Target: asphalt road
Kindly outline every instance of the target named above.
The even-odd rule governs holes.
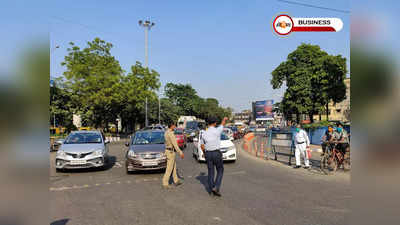
[[[162,171],[126,174],[124,166],[124,155],[127,148],[121,143],[110,143],[110,150],[111,159],[109,168],[105,170],[84,170],[56,173],[54,167],[55,152],[50,153],[50,221],[52,225],[125,225],[130,224],[163,225],[228,224],[249,225],[253,224],[294,225],[298,224],[311,225],[348,224],[351,198],[350,177],[349,173],[340,173],[328,176],[301,169],[295,170],[282,163],[262,160],[254,157],[239,149],[239,159],[234,163],[226,163],[221,193],[221,198],[209,196],[205,188],[207,181],[207,171],[206,164],[195,161],[192,156],[193,145],[189,145],[185,151],[185,160],[178,159],[178,172],[184,179],[184,184],[167,191],[161,188]]]

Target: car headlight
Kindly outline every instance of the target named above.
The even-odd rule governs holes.
[[[99,156],[103,155],[103,149],[97,149],[99,150],[95,150],[92,154],[96,156]]]
[[[233,150],[235,150],[235,146],[230,146],[229,148],[228,146],[228,151]]]
[[[66,155],[66,153],[64,151],[60,150],[58,150],[56,156],[59,157],[65,157]]]
[[[135,158],[137,157],[137,153],[136,155],[135,152],[131,150],[129,150],[128,153],[128,157]]]
[[[165,153],[158,153],[157,156],[157,158],[164,158],[165,157]]]

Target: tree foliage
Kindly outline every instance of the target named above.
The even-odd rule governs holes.
[[[290,118],[292,114],[296,114],[298,119],[300,114],[308,114],[311,121],[313,121],[313,115],[322,112],[331,100],[336,103],[345,100],[346,88],[344,81],[347,73],[346,64],[346,59],[340,55],[334,56],[329,54],[324,51],[317,45],[301,44],[297,49],[288,55],[287,60],[283,62],[276,68],[272,72],[272,78],[270,82],[274,89],[280,88],[285,83],[287,87],[280,105],[281,110],[285,116]]]
[[[122,131],[129,132],[135,130],[137,125],[145,126],[145,103],[147,98],[148,106],[148,118],[150,123],[158,123],[159,104],[156,92],[160,87],[159,72],[143,67],[139,61],[132,65],[129,72],[123,71],[117,59],[110,53],[113,45],[96,37],[93,41],[87,42],[87,46],[82,49],[71,42],[71,47],[67,49],[68,53],[61,64],[67,68],[62,77],[56,80],[50,91],[50,112],[52,116],[56,115],[57,125],[68,126],[72,127],[72,114],[81,115],[82,125],[98,128],[107,129],[109,124],[116,123],[117,119],[121,119],[122,125]],[[176,121],[180,115],[191,115],[201,118],[205,118],[212,115],[220,118],[231,115],[232,110],[220,107],[218,101],[212,98],[204,99],[198,96],[196,90],[189,84],[180,84],[166,83],[165,88],[165,98],[160,98],[160,116],[161,122]]]

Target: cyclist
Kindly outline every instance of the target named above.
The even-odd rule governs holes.
[[[337,127],[335,134],[335,140],[339,142],[336,147],[339,151],[341,151],[343,155],[346,153],[346,150],[349,146],[349,141],[347,132],[344,128],[343,130],[343,126],[340,122],[339,124],[338,122]]]
[[[328,129],[325,133],[325,134],[322,139],[322,143],[321,145],[323,152],[321,155],[324,155],[326,151],[327,146],[329,145],[331,148],[332,150],[332,143],[328,143],[331,142],[334,140],[335,133],[332,126],[330,125],[329,124]]]

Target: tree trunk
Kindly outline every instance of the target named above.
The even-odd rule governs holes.
[[[309,113],[309,117],[310,123],[314,123],[314,119],[313,116],[314,114],[313,113]]]
[[[296,113],[296,123],[299,124],[300,122],[300,114],[298,113]]]
[[[322,119],[321,113],[319,113],[319,121],[323,120]]]
[[[328,122],[329,118],[329,103],[327,103],[326,106],[326,119]]]

